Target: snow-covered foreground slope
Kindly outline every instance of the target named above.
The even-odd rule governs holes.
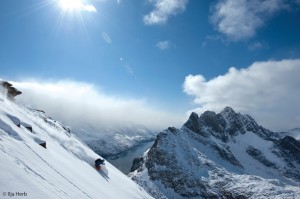
[[[160,133],[151,149],[141,158],[135,161],[135,171],[130,174],[132,178],[153,196],[160,199],[173,198],[251,198],[255,199],[260,198],[300,198],[300,142],[289,136],[281,138],[279,135],[260,126],[248,115],[242,115],[234,112],[231,108],[227,107],[222,112],[218,114],[208,111],[199,116],[193,113],[181,129],[169,128]]]
[[[1,199],[18,194],[26,193],[26,198],[101,198],[126,198],[131,199],[152,198],[145,191],[126,176],[106,161],[107,173],[95,170],[93,166],[94,162],[99,156],[95,153],[74,135],[68,132],[68,129],[60,123],[49,118],[42,112],[26,108],[16,104],[6,99],[1,94],[0,99],[0,188]],[[42,141],[46,141],[46,149],[39,145]]]

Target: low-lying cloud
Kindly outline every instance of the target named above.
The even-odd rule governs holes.
[[[200,106],[193,111],[201,113],[207,110],[219,111],[226,106],[230,106],[237,111],[250,114],[262,125],[273,130],[285,130],[300,126],[300,108],[299,104],[300,94],[300,58],[293,60],[272,61],[260,62],[256,62],[244,69],[237,69],[233,67],[225,74],[214,78],[210,80],[206,80],[202,75],[190,75],[186,77],[183,86],[185,93],[194,97],[194,103]]]
[[[171,113],[153,108],[149,105],[145,99],[127,99],[115,96],[108,95],[101,91],[91,84],[72,81],[44,82],[38,81],[24,81],[20,82],[13,82],[14,85],[24,93],[16,98],[24,104],[30,105],[34,108],[44,110],[49,115],[58,120],[64,121],[72,127],[77,128],[81,128],[85,125],[89,125],[95,129],[111,128],[132,125],[142,125],[154,130],[167,128],[168,126],[181,125],[184,119]]]

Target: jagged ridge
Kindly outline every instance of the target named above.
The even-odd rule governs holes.
[[[144,158],[137,159],[133,168],[137,169],[130,174],[132,178],[146,189],[151,194],[156,198],[247,198],[251,197],[256,198],[263,195],[269,197],[291,197],[300,196],[300,166],[299,162],[300,146],[300,142],[291,137],[283,137],[277,133],[268,130],[257,124],[251,116],[237,113],[230,107],[226,107],[224,110],[217,114],[211,111],[206,111],[199,117],[196,113],[192,113],[187,121],[181,129],[169,128],[160,133],[151,149],[147,152]]]

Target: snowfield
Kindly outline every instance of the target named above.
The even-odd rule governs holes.
[[[95,153],[66,128],[63,124],[48,117],[41,111],[33,110],[15,103],[8,100],[1,93],[0,98],[0,188],[1,198],[6,198],[23,197],[36,199],[45,198],[84,198],[141,199],[152,198],[143,189],[122,173],[106,161],[106,167],[108,172],[98,171],[94,169],[94,162],[99,156]],[[38,145],[44,141],[46,142],[46,148]]]

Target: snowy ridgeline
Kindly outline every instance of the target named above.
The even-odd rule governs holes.
[[[136,160],[133,166],[134,171],[129,174],[132,178],[153,196],[158,199],[177,198],[175,199],[192,198],[251,198],[255,199],[260,198],[284,198],[295,199],[300,198],[300,142],[289,136],[284,136],[278,133],[272,132],[260,126],[248,115],[243,115],[234,112],[231,108],[227,107],[222,112],[218,114],[208,111],[199,116],[193,112],[181,129],[169,128],[160,133],[151,149],[144,154],[144,156]]]
[[[300,141],[300,128],[295,128],[293,129],[292,129],[286,132],[286,136],[287,135],[294,137],[296,140]]]
[[[99,156],[95,153],[74,135],[69,133],[69,129],[59,122],[53,120],[40,111],[33,110],[19,105],[6,99],[3,95],[0,95],[0,188],[1,198],[9,198],[25,196],[29,198],[110,198],[114,199],[119,198],[137,199],[146,198],[152,198],[145,191],[126,176],[106,161],[107,174],[106,172],[94,170],[94,162]]]

